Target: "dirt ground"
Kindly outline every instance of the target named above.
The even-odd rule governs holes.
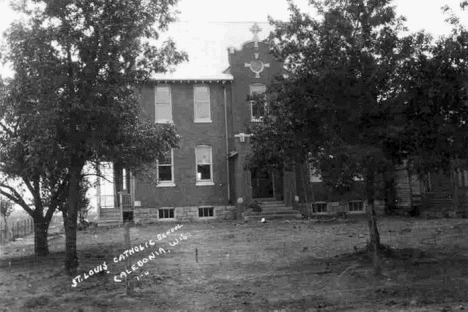
[[[100,273],[87,277],[72,288],[73,278],[64,274],[63,265],[64,236],[60,232],[50,235],[50,258],[37,260],[33,255],[32,237],[0,247],[0,311],[453,311],[468,310],[468,219],[441,219],[435,220],[386,218],[379,221],[382,244],[390,246],[381,260],[382,276],[374,277],[372,263],[364,251],[368,238],[367,220],[361,219],[321,222],[307,220],[301,221],[185,223],[160,241],[157,236],[175,227],[178,223],[165,223],[132,227],[130,233],[132,246],[140,246],[131,257],[133,294],[126,295],[125,260],[118,258],[124,249],[124,228],[96,228],[79,232],[78,243],[81,279],[93,269]]]

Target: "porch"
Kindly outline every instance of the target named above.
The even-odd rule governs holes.
[[[125,221],[133,221],[134,206],[134,202],[130,193],[124,192],[120,192],[115,195],[103,195],[99,196],[98,201],[97,212],[98,218],[97,222],[99,226],[121,225]]]

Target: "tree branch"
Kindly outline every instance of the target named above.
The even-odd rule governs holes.
[[[34,217],[35,211],[30,208],[19,193],[12,187],[3,183],[0,183],[0,195],[1,194],[13,201],[17,204],[21,206],[27,213],[33,217]],[[9,190],[12,194],[8,193],[1,189],[2,188],[4,188]]]

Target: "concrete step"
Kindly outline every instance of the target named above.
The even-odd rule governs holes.
[[[96,220],[96,222],[100,228],[101,227],[117,226],[121,225],[120,218],[120,217],[118,218],[101,218],[100,220]]]
[[[285,212],[283,211],[289,212],[293,210],[292,207],[277,207],[271,208],[273,207],[270,207],[266,208],[262,208],[262,213],[265,212],[271,213],[274,212]]]
[[[263,208],[264,207],[285,207],[286,205],[282,202],[272,202],[270,203],[264,202],[260,203],[259,202],[259,206]]]

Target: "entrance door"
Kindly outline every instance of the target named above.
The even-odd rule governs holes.
[[[269,170],[259,168],[252,170],[251,176],[252,186],[252,198],[274,198],[273,182],[271,172],[267,171]]]

